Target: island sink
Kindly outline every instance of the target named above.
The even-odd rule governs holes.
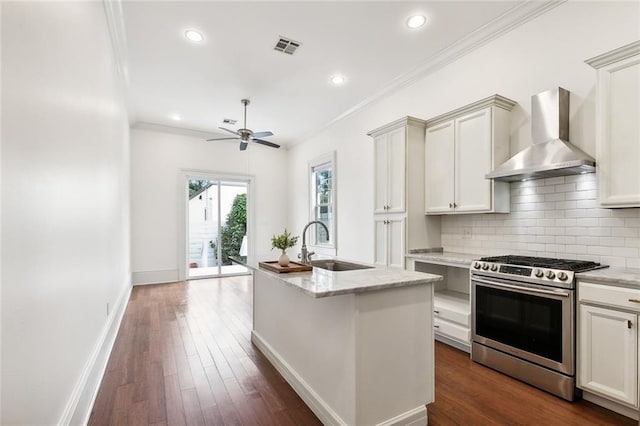
[[[311,261],[311,266],[331,271],[348,271],[366,269],[371,269],[374,267],[365,265],[342,261],[331,259],[323,259]]]

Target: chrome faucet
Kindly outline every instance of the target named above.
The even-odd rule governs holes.
[[[298,254],[298,257],[302,263],[309,264],[311,260],[311,256],[316,253],[307,251],[306,240],[306,232],[309,227],[313,224],[318,224],[323,226],[329,236],[329,231],[326,225],[323,222],[315,220],[317,221],[312,221],[307,224],[304,228],[302,234],[302,242],[301,253]]]

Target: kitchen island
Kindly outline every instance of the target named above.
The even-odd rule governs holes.
[[[368,425],[424,425],[427,421],[426,404],[434,401],[433,294],[433,283],[441,279],[438,275],[396,269],[374,268],[348,271],[331,271],[315,268],[310,272],[278,274],[250,265],[254,272],[254,316],[252,340],[320,419],[325,424]]]

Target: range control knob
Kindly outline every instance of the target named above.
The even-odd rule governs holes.
[[[534,275],[538,278],[542,278],[544,276],[544,272],[540,269],[536,269],[535,271],[534,269]]]
[[[492,264],[490,268],[492,272],[493,270],[494,272],[498,270],[498,266],[496,264]]]
[[[555,278],[555,274],[554,272],[550,270],[551,271],[547,271],[546,276],[549,279],[553,279]]]
[[[489,264],[485,263],[482,264],[482,269],[484,270],[488,270],[489,268]]]
[[[475,269],[479,269],[481,268],[481,264],[479,262],[475,262],[473,266],[474,266]]]
[[[558,279],[562,281],[566,281],[568,279],[568,275],[564,272],[560,272],[558,275]]]

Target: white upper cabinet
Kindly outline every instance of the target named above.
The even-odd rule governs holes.
[[[428,188],[426,194],[427,204],[427,213],[448,211],[452,207],[452,195],[454,192],[454,126],[454,121],[450,121],[443,124],[435,126],[426,130],[426,138],[427,142],[426,153],[426,162],[425,175]]]
[[[404,128],[400,128],[375,137],[375,213],[399,213],[405,211],[405,164],[406,140]]]
[[[408,250],[433,247],[440,247],[440,218],[425,216],[424,211],[424,176],[425,121],[411,117],[405,117],[373,130],[367,134],[374,138],[374,263],[385,266],[404,267],[404,257]]]
[[[509,112],[516,103],[501,96],[495,95],[427,121],[425,157],[425,210],[427,214],[444,214],[490,212],[509,213],[509,183],[490,180],[484,177],[497,166],[509,158]]]
[[[597,69],[596,112],[596,170],[598,182],[598,200],[602,207],[640,207],[640,41],[638,41],[586,61],[586,63]]]

